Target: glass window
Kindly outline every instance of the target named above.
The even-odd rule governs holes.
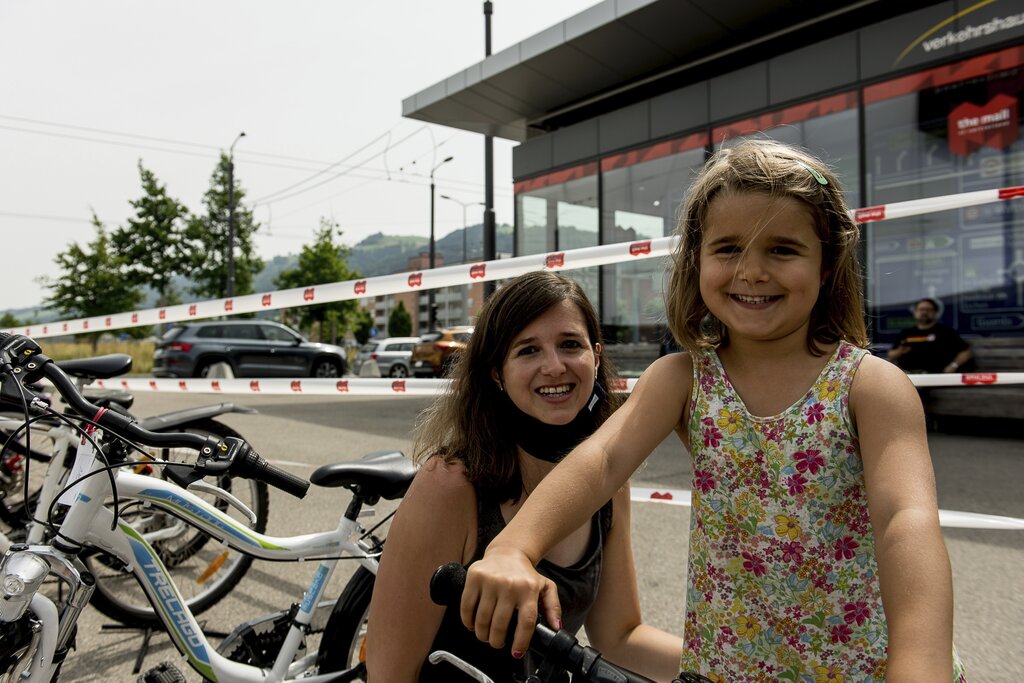
[[[271,325],[260,325],[264,340],[289,343],[293,343],[298,340],[295,335],[287,330]]]
[[[1024,93],[1024,49],[1014,48],[871,86],[865,89],[865,121],[867,133],[867,204],[876,205],[1024,184],[1024,144],[1019,103]],[[877,342],[891,343],[900,329],[913,325],[909,307],[919,298],[930,297],[941,301],[940,320],[966,335],[1024,336],[1024,213],[1015,202],[997,202],[978,206],[866,224],[869,314]]]
[[[707,135],[702,134],[603,159],[602,163],[603,175],[602,228],[603,243],[627,242],[665,237],[673,234],[678,209],[693,178],[704,162]],[[668,331],[664,323],[663,295],[665,264],[661,259],[645,259],[634,262],[603,266],[602,293],[600,315],[607,343],[619,346],[609,350],[624,375],[637,375],[660,354]]]
[[[224,338],[224,327],[220,325],[207,325],[199,328],[196,332],[196,337],[201,338]]]

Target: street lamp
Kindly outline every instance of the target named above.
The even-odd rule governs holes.
[[[234,279],[235,271],[234,254],[235,232],[235,214],[233,149],[241,138],[246,136],[246,132],[242,131],[236,136],[229,149],[227,174],[228,196],[228,232],[226,262],[227,275],[226,286],[226,297],[234,297]]]
[[[453,160],[454,156],[448,156],[433,167],[430,173],[430,228],[429,251],[429,268],[434,270],[436,257],[435,242],[435,189],[434,174],[441,166]],[[435,294],[435,289],[431,288],[428,293],[428,325],[430,330],[434,329],[436,325]]]
[[[463,263],[467,262],[467,220],[466,213],[468,206],[474,205],[485,206],[485,202],[463,202],[450,196],[441,193],[440,198],[449,200],[458,204],[462,207],[463,213],[463,233],[462,237],[463,241],[462,258]]]

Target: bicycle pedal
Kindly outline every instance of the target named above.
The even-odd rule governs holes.
[[[144,673],[137,679],[137,683],[187,683],[186,679],[182,672],[171,662],[162,662],[162,663]]]

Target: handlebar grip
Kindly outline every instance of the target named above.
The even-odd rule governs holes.
[[[309,481],[274,466],[250,448],[247,452],[241,455],[235,467],[239,475],[262,481],[300,499],[305,497],[310,485]]]

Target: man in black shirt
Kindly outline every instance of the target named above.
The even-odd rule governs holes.
[[[971,360],[972,354],[969,346],[955,330],[937,321],[938,305],[934,299],[925,298],[916,302],[913,313],[916,323],[915,327],[904,330],[887,356],[908,373],[942,373],[963,372],[961,368]]]

